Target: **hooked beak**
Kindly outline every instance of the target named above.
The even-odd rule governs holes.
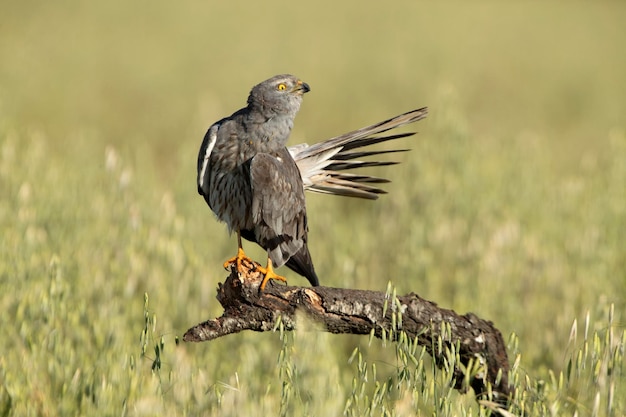
[[[293,86],[292,92],[299,92],[302,94],[306,93],[310,91],[310,88],[308,84],[300,80],[299,79],[294,87]]]

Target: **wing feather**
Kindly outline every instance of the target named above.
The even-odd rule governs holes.
[[[375,166],[392,165],[396,162],[376,161],[360,161],[354,159],[388,153],[408,151],[406,149],[371,151],[351,151],[383,142],[399,139],[414,135],[415,132],[378,136],[380,134],[404,125],[416,122],[426,117],[428,109],[424,107],[397,116],[373,125],[365,127],[313,145],[301,144],[288,148],[300,171],[305,189],[316,192],[369,199],[375,199],[385,191],[375,187],[364,187],[362,183],[366,182],[375,183],[389,182],[379,178],[357,175],[351,177],[342,171]]]
[[[252,191],[252,208],[251,212],[255,226],[254,232],[256,241],[263,247],[267,249],[274,265],[278,267],[284,265],[287,260],[301,249],[306,242],[307,236],[307,225],[304,190],[298,168],[286,149],[275,155],[262,152],[253,157],[250,163],[250,175]]]

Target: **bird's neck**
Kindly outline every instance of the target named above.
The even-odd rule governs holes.
[[[280,112],[256,109],[251,109],[250,105],[243,123],[248,132],[252,133],[255,138],[256,147],[260,150],[264,152],[281,148],[285,146],[293,127],[295,114],[289,114],[284,112]]]

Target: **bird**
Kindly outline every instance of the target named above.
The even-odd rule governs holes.
[[[411,136],[416,132],[377,136],[381,133],[423,119],[429,111],[426,107],[407,112],[387,120],[309,146],[305,143],[287,147],[287,143],[304,94],[310,92],[310,85],[291,74],[281,74],[268,79],[254,86],[250,91],[246,106],[210,125],[199,148],[197,163],[197,189],[218,219],[226,224],[230,233],[236,232],[238,248],[236,255],[224,262],[225,269],[232,265],[241,273],[243,261],[252,263],[264,276],[258,290],[263,291],[269,279],[287,281],[273,270],[284,265],[307,279],[312,286],[318,286],[319,282],[308,247],[308,233],[305,191],[374,200],[386,192],[378,186],[390,180],[345,171],[366,167],[396,164],[388,161],[363,161],[358,158],[387,153],[408,151],[404,149],[364,151],[359,149],[379,143]],[[265,267],[253,262],[243,251],[242,238],[260,245],[267,253],[267,262]]]

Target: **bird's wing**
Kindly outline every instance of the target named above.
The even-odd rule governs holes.
[[[255,240],[263,247],[267,249],[274,265],[278,267],[283,265],[289,258],[295,254],[306,244],[307,234],[307,224],[304,191],[298,168],[286,149],[275,155],[260,153],[253,157],[250,162],[250,176],[252,191],[252,206],[251,213],[255,227]]]
[[[410,111],[373,125],[362,128],[310,146],[303,144],[290,147],[289,151],[299,168],[305,189],[316,192],[369,199],[375,199],[386,191],[372,185],[389,182],[389,180],[365,175],[360,175],[345,171],[363,167],[391,165],[396,162],[372,161],[362,161],[357,159],[379,154],[408,151],[404,149],[375,151],[351,151],[379,143],[415,135],[415,132],[381,136],[376,136],[392,129],[421,120],[426,117],[428,109],[424,107],[416,110]]]
[[[198,154],[197,163],[197,181],[198,193],[204,196],[209,194],[208,186],[210,170],[210,157],[217,140],[218,131],[221,124],[221,122],[217,122],[210,127],[205,135]]]

